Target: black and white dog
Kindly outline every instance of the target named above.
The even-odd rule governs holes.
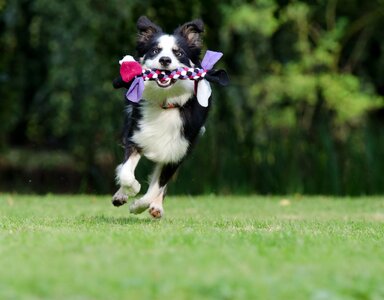
[[[167,183],[190,151],[203,127],[210,107],[210,98],[207,107],[201,106],[197,100],[196,95],[195,82],[191,80],[172,80],[164,82],[156,81],[146,81],[143,100],[138,103],[128,102],[123,142],[125,149],[125,160],[117,169],[117,180],[120,185],[112,200],[113,205],[118,206],[125,204],[129,197],[135,196],[140,190],[141,185],[135,178],[134,172],[142,154],[156,164],[155,169],[151,178],[149,188],[145,195],[133,202],[130,206],[130,212],[137,214],[149,208],[149,213],[155,218],[161,218],[164,212],[163,204]],[[201,67],[199,58],[202,45],[201,35],[205,27],[201,20],[196,20],[186,23],[175,30],[172,35],[163,33],[162,29],[145,17],[139,17],[137,24],[138,31],[137,48],[140,64],[146,68],[153,68],[165,70],[172,70],[182,67]]]

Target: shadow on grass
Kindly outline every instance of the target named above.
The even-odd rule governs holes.
[[[124,225],[145,224],[152,223],[155,221],[151,219],[144,219],[131,216],[132,217],[114,217],[106,216],[100,215],[102,216],[81,217],[80,220],[82,223],[95,224],[99,224],[103,223],[105,224]]]

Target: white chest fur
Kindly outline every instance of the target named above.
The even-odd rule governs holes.
[[[183,126],[183,122],[180,115],[179,109],[162,109],[159,105],[155,105],[150,102],[145,102],[142,107],[143,116],[139,123],[139,130],[134,132],[132,140],[135,143],[142,149],[142,153],[149,159],[156,162],[165,163],[175,163],[181,160],[185,155],[188,149],[189,144],[182,134]]]

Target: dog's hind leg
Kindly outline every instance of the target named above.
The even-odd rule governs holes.
[[[153,199],[162,193],[162,192],[158,183],[162,168],[162,164],[157,164],[152,175],[151,176],[150,184],[148,189],[145,195],[144,195],[139,199],[135,200],[130,206],[130,212],[136,214],[142,213],[144,211],[149,208],[150,205]]]
[[[161,171],[160,176],[158,180],[158,184],[160,188],[161,192],[158,196],[154,198],[149,207],[149,212],[152,217],[156,218],[160,218],[163,216],[164,212],[163,205],[163,201],[165,197],[167,184],[174,174],[180,165],[182,163],[180,162],[176,164],[169,164],[163,165]]]
[[[112,204],[115,206],[120,206],[126,203],[129,196],[135,196],[139,192],[141,187],[140,183],[136,179],[134,173],[136,167],[139,161],[141,156],[137,150],[132,147],[126,151],[126,156],[127,158],[125,162],[117,167],[117,171],[116,178],[120,185],[120,189],[115,193],[112,199]]]
[[[152,176],[150,185],[148,190],[146,194],[141,198],[133,202],[130,207],[130,212],[136,214],[140,213],[149,208],[149,213],[155,218],[161,218],[164,213],[163,204],[163,200],[165,196],[166,187],[168,182],[171,178],[177,169],[180,163],[175,164],[168,164],[164,165],[160,164],[156,165],[155,170]]]

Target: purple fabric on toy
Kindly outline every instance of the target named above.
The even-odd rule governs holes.
[[[142,77],[138,77],[136,78],[135,78],[131,85],[126,94],[126,97],[131,101],[137,103],[140,101],[144,90],[144,81]]]
[[[223,55],[223,54],[224,53],[207,50],[206,54],[205,55],[201,64],[203,68],[207,70],[211,70],[216,63]]]

